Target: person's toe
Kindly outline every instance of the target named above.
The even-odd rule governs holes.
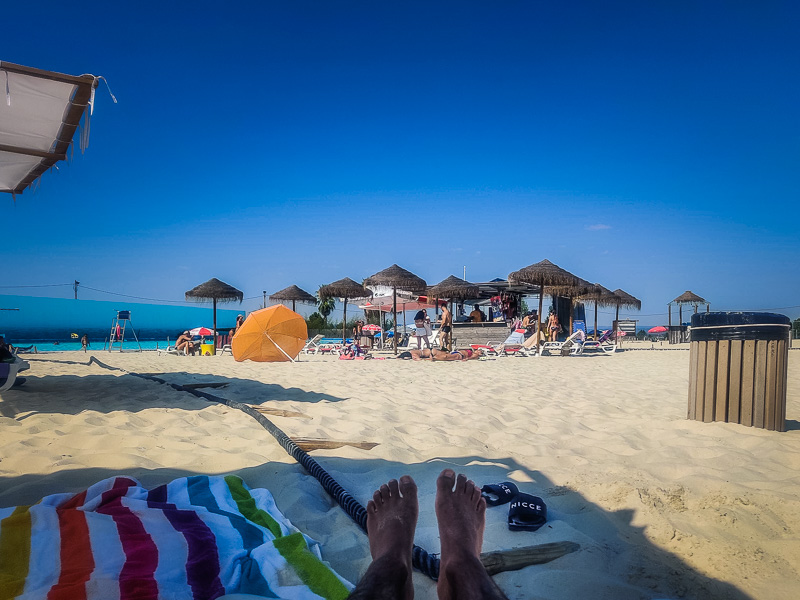
[[[387,484],[389,491],[391,497],[397,498],[399,495],[399,485],[397,479],[391,479]]]
[[[443,492],[452,492],[453,488],[455,484],[455,472],[451,469],[444,469],[439,476],[437,480],[437,487],[438,491]]]
[[[377,508],[376,504],[373,500],[369,500],[371,501],[368,501],[366,509],[367,509],[367,512],[373,514],[377,512]]]
[[[373,496],[373,500],[376,505],[376,506],[380,506],[384,503],[383,496],[380,488],[374,492]]]
[[[456,482],[456,487],[455,492],[458,494],[463,494],[468,493],[467,485],[467,477],[463,474],[458,474]]]
[[[402,495],[406,498],[415,498],[417,494],[417,487],[414,481],[411,477],[407,475],[403,475],[399,481],[399,488]]]

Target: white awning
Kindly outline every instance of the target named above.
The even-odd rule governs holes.
[[[65,159],[74,134],[86,109],[93,100],[93,93],[99,79],[92,75],[72,76],[28,67],[0,61],[0,192],[20,194],[48,169],[59,161]],[[81,146],[82,151],[88,143],[88,114]]]

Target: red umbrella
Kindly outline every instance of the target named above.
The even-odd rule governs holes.
[[[668,328],[663,326],[657,326],[650,329],[649,329],[647,333],[652,334],[664,333],[668,332]]]
[[[190,335],[195,336],[210,336],[213,334],[213,330],[209,328],[205,327],[197,327],[189,330]]]
[[[383,329],[378,325],[374,324],[367,324],[362,327],[363,332],[364,331],[373,332],[379,332]]]

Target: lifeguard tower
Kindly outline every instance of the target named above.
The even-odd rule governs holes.
[[[138,351],[142,351],[142,349],[131,320],[131,311],[127,310],[116,311],[116,316],[112,321],[108,347],[109,353],[117,345],[120,352],[122,352],[127,328],[129,328],[138,347]]]

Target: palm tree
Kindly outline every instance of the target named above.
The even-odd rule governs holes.
[[[335,308],[335,300],[331,298],[320,299],[318,295],[317,300],[318,312],[322,315],[325,320],[327,328],[327,318]]]

